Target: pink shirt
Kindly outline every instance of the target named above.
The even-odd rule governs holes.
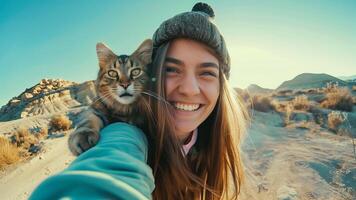
[[[193,132],[193,135],[192,135],[190,140],[189,143],[183,145],[183,149],[182,150],[184,154],[184,156],[186,156],[191,148],[196,142],[197,138],[197,130],[196,128]]]

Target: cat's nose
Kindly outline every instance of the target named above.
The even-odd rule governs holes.
[[[121,85],[124,89],[128,89],[126,88],[131,84],[128,82],[124,83],[120,83],[120,87]]]

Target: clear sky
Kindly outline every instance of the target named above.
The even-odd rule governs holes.
[[[53,0],[49,1],[39,0],[0,0],[0,105],[4,105],[10,99],[37,83],[43,78],[60,78],[77,82],[95,79],[98,68],[95,50],[95,44],[99,41],[105,42],[118,54],[130,54],[146,38],[150,38],[155,30],[163,20],[176,14],[190,10],[196,1],[187,1],[153,0],[147,1],[109,0]],[[294,78],[298,74],[306,72],[315,73],[327,73],[334,76],[356,75],[356,0],[277,0],[260,1],[250,0],[225,0],[223,1],[204,1],[211,5],[215,11],[215,21],[226,40],[232,61],[232,75],[230,79],[232,85],[244,88],[253,83],[268,88],[276,88],[284,81]]]

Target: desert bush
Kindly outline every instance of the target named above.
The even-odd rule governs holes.
[[[285,109],[285,117],[284,122],[286,126],[290,124],[291,116],[293,111],[293,107],[291,103],[287,103],[289,104],[286,104]]]
[[[20,147],[24,149],[28,149],[31,145],[38,143],[38,139],[32,134],[30,133],[29,129],[21,127],[14,133],[15,134],[11,137],[12,143],[16,144],[17,147]]]
[[[273,104],[274,109],[278,112],[285,112],[286,110],[287,104],[283,102],[281,102],[277,100],[273,100],[271,103]]]
[[[329,129],[334,130],[332,131],[337,131],[338,127],[345,121],[345,117],[343,116],[342,112],[337,111],[333,111],[328,114],[328,125]]]
[[[66,115],[62,114],[57,114],[59,115],[54,115],[51,119],[49,124],[52,131],[62,131],[69,130],[71,128],[72,122]]]
[[[306,93],[306,91],[302,90],[298,90],[294,92],[294,95],[305,95]]]
[[[309,94],[314,94],[319,93],[318,88],[312,88],[310,89],[309,89],[305,92]]]
[[[263,112],[268,112],[274,109],[274,105],[270,102],[272,101],[270,97],[266,96],[259,96],[257,95],[252,97],[252,108],[255,110]]]
[[[42,126],[44,127],[35,127],[31,130],[32,134],[34,134],[37,139],[41,139],[47,137],[48,135],[48,127],[46,126]]]
[[[338,90],[339,88],[338,82],[328,82],[324,88],[323,89],[324,92],[327,93],[334,92]]]
[[[353,85],[352,87],[352,91],[356,91],[356,85]]]
[[[293,93],[293,90],[287,89],[285,90],[281,90],[277,92],[277,95],[281,96],[285,96],[290,95]]]
[[[7,139],[3,137],[0,137],[0,170],[2,170],[7,166],[17,162],[20,160],[19,151],[20,150]]]
[[[305,110],[305,111],[309,110],[310,106],[310,103],[306,95],[299,95],[301,96],[297,96],[291,101],[292,105],[295,110]]]
[[[339,110],[344,111],[348,111],[348,112],[352,111],[353,103],[353,99],[350,92],[347,88],[337,88],[332,91],[327,93],[326,96],[326,100],[324,100],[321,104],[322,107],[326,108]]]

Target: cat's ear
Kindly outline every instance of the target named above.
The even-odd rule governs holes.
[[[133,54],[134,55],[140,59],[140,60],[145,63],[143,64],[147,64],[151,63],[151,59],[153,47],[153,43],[151,39],[146,39],[146,40],[141,43],[141,44]]]
[[[98,55],[99,64],[100,68],[105,68],[112,59],[114,59],[116,56],[113,52],[109,47],[102,43],[97,43],[96,47],[97,57]]]

